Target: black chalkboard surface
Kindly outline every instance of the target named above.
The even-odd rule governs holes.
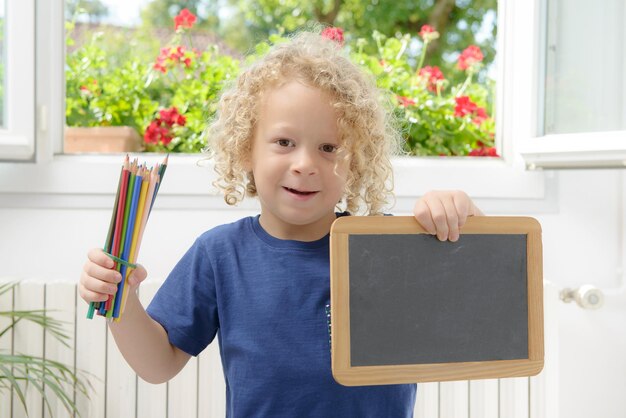
[[[334,223],[331,232],[331,307],[333,374],[338,382],[347,385],[383,384],[499,377],[526,376],[538,373],[543,366],[543,326],[541,260],[541,233],[539,224],[533,218],[472,217],[463,228],[458,242],[441,242],[421,229],[413,217],[341,217]]]

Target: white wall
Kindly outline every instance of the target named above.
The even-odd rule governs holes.
[[[568,287],[589,283],[602,287],[616,287],[621,278],[623,250],[622,246],[623,198],[622,171],[616,170],[557,171],[556,190],[547,189],[547,199],[554,199],[556,203],[547,205],[528,205],[527,201],[478,199],[478,204],[490,215],[524,215],[536,217],[542,223],[544,252],[544,277],[556,283]],[[0,260],[3,275],[12,275],[18,277],[38,277],[44,279],[77,278],[87,250],[103,244],[111,213],[108,207],[95,209],[72,202],[73,208],[41,209],[25,201],[21,207],[7,208],[7,198],[0,195]],[[256,204],[248,204],[243,208],[229,208],[220,197],[211,197],[208,207],[188,210],[162,209],[159,204],[159,196],[147,227],[140,254],[140,261],[155,277],[164,277],[179,257],[200,233],[213,226],[256,213]],[[410,207],[408,203],[416,198],[403,198],[401,211],[395,210],[395,214],[406,214]],[[49,198],[41,194],[37,199],[44,200]]]
[[[624,292],[612,290],[621,284],[624,255],[624,172],[616,170],[557,171],[554,186],[548,189],[546,200],[553,203],[534,205],[514,200],[502,201],[482,199],[477,202],[489,214],[526,215],[535,217],[542,223],[544,252],[544,277],[562,287],[574,287],[584,284],[593,284],[606,291],[606,306],[596,311],[584,310],[573,304],[561,304],[560,316],[559,368],[560,372],[559,416],[563,418],[625,417],[626,403],[622,396],[626,391],[626,362],[623,355],[626,350],[626,302]],[[10,197],[0,195],[0,263],[3,276],[49,280],[60,279],[77,280],[88,249],[102,245],[110,217],[110,208],[88,209],[82,207],[49,209],[19,207],[6,200]],[[210,197],[209,208],[186,210],[160,209],[158,198],[147,229],[139,259],[153,277],[163,278],[199,233],[213,226],[255,213],[255,204],[247,204],[244,209],[227,208],[219,197]],[[403,204],[399,214],[404,214],[411,206]],[[47,199],[42,195],[33,199]],[[26,203],[22,206],[37,206]]]
[[[86,209],[82,208],[62,209],[44,209],[12,208],[0,210],[0,262],[2,266],[2,275],[48,280],[61,279],[78,279],[83,264],[88,250],[94,247],[101,247],[104,243],[112,209]],[[151,276],[161,279],[165,277],[173,266],[200,233],[214,226],[234,220],[255,212],[240,210],[159,210],[158,197],[147,225],[139,255],[138,261],[145,266]],[[227,206],[216,198],[216,205]]]

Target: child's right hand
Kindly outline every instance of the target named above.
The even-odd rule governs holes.
[[[116,263],[105,254],[103,250],[98,248],[94,248],[88,252],[88,259],[83,268],[79,282],[79,295],[87,302],[98,302],[105,301],[117,291],[117,285],[121,280],[121,274],[114,269]],[[143,266],[137,264],[137,268],[129,276],[128,281],[130,288],[133,292],[147,276],[147,272]]]

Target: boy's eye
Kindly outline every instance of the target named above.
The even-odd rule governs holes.
[[[330,144],[323,144],[320,148],[322,151],[328,153],[332,153],[336,152],[338,147],[334,145]]]
[[[293,144],[291,140],[287,139],[278,139],[276,142],[276,144],[282,147],[286,147],[293,146]]]

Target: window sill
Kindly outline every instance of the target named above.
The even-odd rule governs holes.
[[[426,158],[398,157],[393,160],[395,181],[396,204],[394,211],[409,212],[416,198],[430,190],[457,189],[463,190],[475,199],[484,202],[481,206],[484,210],[507,207],[506,201],[512,199],[546,205],[546,179],[551,177],[540,171],[525,171],[521,161],[512,164],[498,158]],[[110,208],[116,191],[119,172],[123,158],[122,154],[105,155],[57,155],[51,161],[34,164],[16,163],[0,163],[0,207],[11,208],[25,207],[40,208]],[[158,207],[165,209],[223,209],[227,207],[221,196],[212,186],[215,176],[211,162],[202,160],[202,155],[170,155],[168,167],[163,184],[159,191]],[[150,166],[162,162],[163,154],[132,154],[131,159],[136,157]],[[258,208],[256,200],[247,198],[238,208],[245,210]]]
[[[420,158],[402,157],[394,159],[395,187],[397,196],[419,196],[430,190],[460,189],[477,198],[541,199],[545,197],[545,175],[541,173],[526,171],[521,161],[509,163],[500,158],[478,157],[443,158],[439,157]]]
[[[520,152],[526,163],[526,166],[530,169],[544,168],[549,169],[563,169],[568,168],[572,169],[585,168],[626,168],[626,131],[615,131],[613,132],[597,132],[570,134],[548,135],[526,141],[520,146]]]

